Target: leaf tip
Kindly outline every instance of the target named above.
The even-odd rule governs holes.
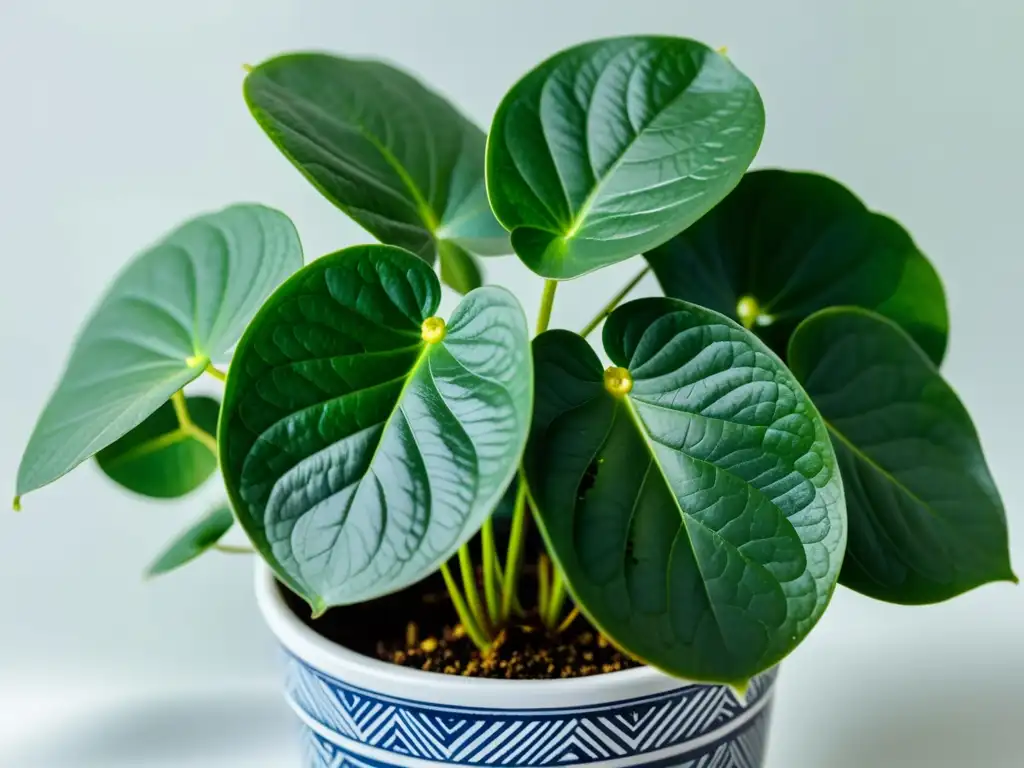
[[[242,63],[242,68],[248,75],[248,73],[252,73],[254,70],[254,66],[250,64],[246,63]]]
[[[736,682],[728,684],[729,689],[732,691],[738,702],[742,706],[746,706],[748,694],[750,686],[750,679],[742,682]]]
[[[326,612],[328,610],[328,606],[322,597],[316,595],[310,602],[312,610],[311,618],[314,620],[321,618]]]
[[[722,46],[717,49],[717,53],[727,58],[729,50],[728,46]]]
[[[20,512],[22,508],[21,501],[21,495],[16,495],[13,500],[12,505],[12,509],[16,512]]]

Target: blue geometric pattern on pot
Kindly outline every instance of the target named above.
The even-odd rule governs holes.
[[[769,704],[776,673],[774,669],[752,681],[745,702],[740,702],[728,687],[692,684],[664,693],[631,700],[574,708],[518,710],[456,707],[401,699],[361,689],[327,675],[290,656],[287,662],[287,695],[292,705],[311,726],[308,764],[317,768],[407,768],[402,758],[414,758],[438,765],[509,766],[557,766],[592,765],[625,759],[635,766],[682,766],[686,768],[758,768],[762,763],[768,725]],[[367,748],[375,758],[353,752],[353,744]],[[630,760],[648,754],[654,762]]]

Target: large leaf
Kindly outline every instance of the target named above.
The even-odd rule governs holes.
[[[790,345],[790,364],[828,423],[845,486],[849,515],[848,553],[840,582],[868,595],[897,603],[928,603],[943,600],[990,581],[1015,579],[1009,563],[1006,522],[1003,507],[985,462],[975,429],[964,407],[925,354],[901,328],[877,314],[855,308],[835,308],[816,313],[797,328]]]
[[[283,213],[257,205],[238,205],[192,220],[132,261],[114,282],[77,339],[63,377],[35,427],[19,468],[17,487],[18,496],[52,482],[141,423],[179,389],[202,374],[209,362],[224,359],[263,300],[282,280],[302,266],[301,246],[293,225]]]
[[[530,421],[532,366],[525,318],[515,298],[502,288],[484,287],[467,295],[446,325],[436,317],[441,288],[429,266],[409,253],[389,246],[361,246],[322,257],[286,282],[264,305],[239,344],[225,394],[219,433],[221,461],[231,500],[248,535],[279,576],[319,612],[328,606],[358,602],[400,589],[430,574],[477,531],[500,499],[520,460]]]
[[[509,253],[508,235],[491,214],[484,185],[485,134],[444,99],[401,70],[377,61],[350,60],[318,53],[299,53],[274,58],[256,67],[245,80],[245,96],[255,118],[280,150],[327,198],[382,242],[406,248],[432,264],[439,254],[445,271],[457,270],[472,257],[465,251],[485,255]],[[444,243],[453,244],[457,249],[443,248]],[[465,288],[464,282],[451,287]]]
[[[534,340],[537,404],[525,464],[530,489],[548,546],[562,567],[578,603],[600,629],[635,656],[674,675],[696,680],[740,684],[779,661],[803,639],[824,611],[836,584],[847,536],[843,490],[826,427],[806,394],[774,354],[750,333],[717,313],[673,299],[655,298],[628,303],[611,314],[604,331],[604,348],[615,365],[603,374],[600,360],[583,339],[567,331],[551,331]]]
[[[758,150],[764,127],[764,109],[756,88],[726,57],[692,40],[664,37],[629,37],[592,42],[566,50],[541,64],[511,89],[495,115],[488,147],[487,168],[488,189],[493,209],[511,235],[514,251],[535,272],[547,278],[571,278],[633,256],[665,242],[709,211],[737,184]]]
[[[711,308],[747,324],[780,355],[785,355],[788,339],[799,322],[821,308],[839,305],[861,306],[883,314],[903,326],[938,365],[946,347],[948,320],[944,291],[937,273],[904,229],[892,219],[868,210],[849,190],[831,179],[813,174],[772,170],[752,171],[722,203],[694,226],[647,255],[666,294]]]
[[[147,570],[147,576],[152,577],[168,573],[190,562],[214,547],[232,527],[234,520],[230,506],[223,504],[214,509],[177,537]]]
[[[200,486],[213,474],[217,467],[217,457],[206,444],[195,438],[190,431],[181,427],[173,405],[167,402],[136,427],[96,455],[99,466],[114,481],[134,492],[157,498],[172,498],[186,495]],[[185,403],[192,421],[211,436],[215,436],[219,412],[219,402],[209,397],[187,397]]]

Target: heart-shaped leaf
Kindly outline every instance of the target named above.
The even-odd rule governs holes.
[[[541,64],[512,88],[496,112],[488,145],[487,180],[491,204],[500,222],[512,232],[512,247],[529,268],[546,278],[569,279],[649,250],[683,230],[709,211],[737,184],[758,150],[764,127],[764,109],[756,88],[726,57],[692,40],[664,37],[628,37],[592,42],[566,50]]]
[[[226,356],[263,300],[282,280],[302,266],[301,246],[293,225],[283,213],[257,205],[238,205],[192,220],[131,262],[107,292],[77,340],[62,379],[36,425],[19,468],[16,491],[19,496],[54,481],[134,428],[189,382],[201,375],[209,362]]]
[[[101,469],[114,481],[134,492],[157,498],[172,498],[186,495],[200,486],[213,474],[217,467],[217,457],[210,447],[181,426],[173,405],[168,401],[136,427],[97,454],[96,459]],[[189,397],[185,399],[190,419],[213,438],[216,434],[220,403],[209,397]]]
[[[929,603],[945,600],[989,581],[1015,580],[1009,561],[1007,531],[1004,510],[969,415],[931,361],[902,329],[879,315],[857,308],[833,308],[816,313],[797,328],[790,345],[789,363],[828,423],[844,480],[849,516],[848,555],[841,574],[841,583],[873,597],[897,603]]]
[[[317,613],[330,606],[367,600],[402,588],[430,574],[475,533],[500,500],[520,460],[530,421],[532,368],[526,320],[516,299],[504,289],[485,286],[468,294],[446,324],[436,316],[441,287],[429,266],[408,252],[389,246],[360,246],[320,258],[285,283],[261,309],[238,346],[226,389],[219,434],[221,462],[230,496],[244,529],[283,581],[310,602]]]
[[[280,150],[328,199],[382,242],[406,248],[432,264],[440,254],[443,273],[461,273],[473,259],[466,251],[483,255],[499,255],[510,252],[507,234],[491,213],[484,184],[485,134],[450,104],[409,75],[382,62],[345,59],[318,53],[299,53],[274,58],[255,68],[245,80],[245,96],[254,117]],[[467,284],[460,280],[451,286],[461,291]],[[441,247],[448,242],[457,249]]]
[[[147,570],[147,576],[152,577],[165,574],[187,564],[215,546],[232,527],[234,520],[230,506],[223,504],[214,509],[177,538],[172,543]]]
[[[836,584],[847,535],[842,485],[825,425],[807,396],[781,362],[755,336],[719,314],[674,299],[653,298],[628,303],[611,314],[604,331],[604,348],[615,365],[604,372],[597,356],[580,336],[553,330],[535,339],[536,393],[535,415],[525,462],[529,486],[549,548],[562,567],[578,603],[599,628],[631,654],[671,674],[695,680],[740,684],[778,662],[800,643],[824,611]]]
[[[948,320],[944,291],[937,273],[904,229],[892,219],[871,211],[840,183],[816,174],[761,169],[747,174],[737,188],[701,221],[647,256],[666,294],[712,308],[749,326],[780,355],[785,355],[789,338],[798,323],[819,309],[839,305],[859,306],[877,311],[904,327],[938,365],[946,348]]]

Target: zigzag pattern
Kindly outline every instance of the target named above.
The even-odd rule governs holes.
[[[288,663],[288,692],[293,705],[332,734],[388,753],[451,765],[542,767],[576,765],[647,754],[686,743],[724,727],[771,693],[775,673],[768,673],[752,682],[746,704],[741,704],[727,687],[708,685],[688,685],[670,693],[636,700],[570,710],[494,710],[447,707],[377,695],[333,679],[293,658]],[[757,768],[764,750],[765,717],[757,715],[757,727],[746,728],[742,736],[719,745],[711,752],[681,764],[685,768]],[[339,747],[316,737],[314,745],[317,755],[309,761],[318,768],[375,768],[379,764],[343,754]]]

